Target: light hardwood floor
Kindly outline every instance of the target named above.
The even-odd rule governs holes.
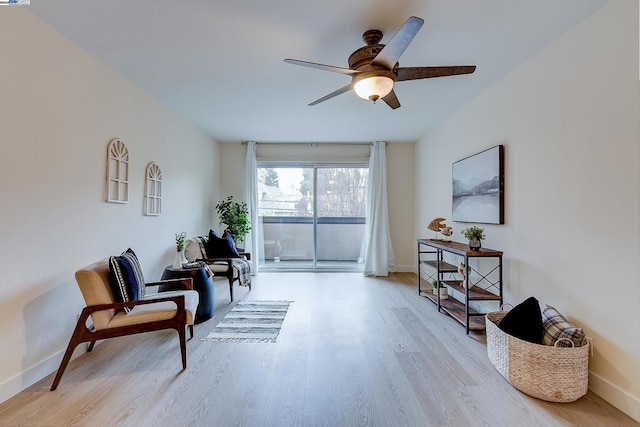
[[[400,273],[387,278],[366,278],[356,273],[261,273],[254,279],[252,292],[242,288],[236,291],[236,299],[293,300],[277,343],[214,343],[201,341],[230,308],[227,283],[216,281],[215,317],[195,327],[196,336],[187,343],[188,367],[182,371],[176,332],[155,332],[132,337],[112,339],[96,346],[94,351],[72,361],[56,392],[49,392],[53,374],[0,405],[0,426],[122,425],[137,426],[343,426],[563,426],[567,425],[628,426],[639,424],[590,392],[577,402],[566,404],[550,403],[531,398],[512,388],[488,362],[484,334],[466,336],[463,327],[446,315],[438,313],[432,303],[417,295],[414,274]]]

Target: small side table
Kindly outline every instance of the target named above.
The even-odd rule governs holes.
[[[167,266],[162,275],[162,280],[181,278],[192,278],[194,290],[198,292],[199,296],[199,301],[194,322],[200,323],[209,319],[214,316],[214,289],[213,278],[209,277],[204,267],[198,268],[175,269],[171,266]],[[165,291],[171,289],[163,288]]]

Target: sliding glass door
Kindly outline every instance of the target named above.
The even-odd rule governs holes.
[[[368,170],[367,165],[287,165],[262,163],[258,168],[258,206],[261,241],[260,269],[292,269],[301,270],[320,269],[359,270],[360,252],[365,223]]]
[[[259,223],[261,230],[261,267],[312,269],[314,265],[314,238],[313,167],[263,167],[259,166],[257,172],[258,180],[257,191]]]
[[[316,265],[337,268],[345,267],[352,268],[356,266],[359,260],[365,224],[368,169],[364,167],[317,167],[316,172],[316,181],[317,185],[316,198]]]

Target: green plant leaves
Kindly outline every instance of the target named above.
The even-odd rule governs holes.
[[[472,226],[462,230],[461,232],[464,236],[466,238],[469,240],[484,240],[485,238],[484,229],[476,226]]]
[[[227,230],[235,242],[240,241],[244,239],[244,237],[251,229],[248,209],[246,203],[239,203],[234,201],[233,196],[229,196],[215,206],[220,220],[220,224],[226,225]]]

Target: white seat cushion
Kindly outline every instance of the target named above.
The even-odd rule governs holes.
[[[170,301],[165,301],[154,304],[148,304],[136,306],[128,313],[122,311],[118,311],[111,320],[106,328],[109,328],[150,322],[152,321],[165,320],[174,317],[177,310],[176,304]],[[183,291],[172,291],[146,295],[143,300],[149,300],[180,295],[185,295],[186,323],[193,326],[195,315],[199,301],[199,296],[197,292],[192,290],[185,290]]]
[[[228,264],[219,264],[209,263],[211,264],[207,264],[207,267],[213,272],[224,272],[228,271]]]
[[[207,265],[211,272],[216,273],[226,273],[228,270],[228,264],[224,263],[217,264],[212,263],[208,264]],[[233,271],[234,269],[233,275],[234,279],[238,278],[238,270],[234,265],[233,267]],[[244,259],[249,264],[251,271],[253,271],[252,266],[252,261],[247,261],[245,257],[241,258]]]

